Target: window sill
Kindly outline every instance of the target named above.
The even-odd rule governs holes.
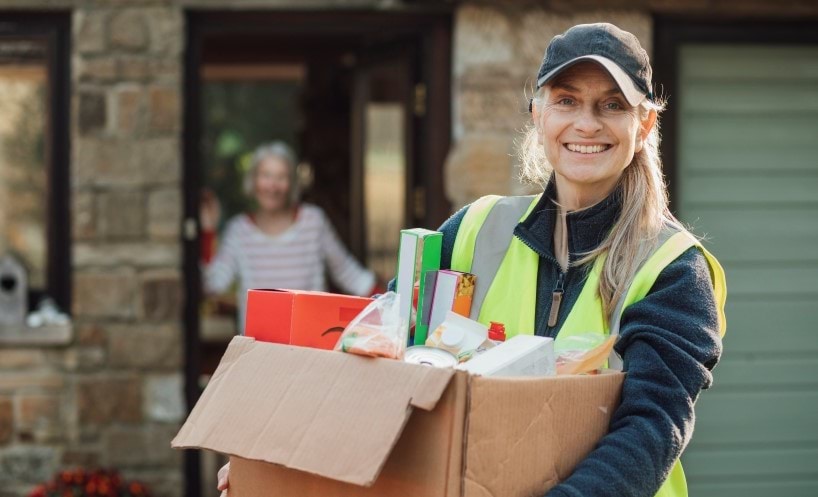
[[[15,326],[0,325],[0,347],[17,346],[60,346],[69,344],[72,340],[73,336],[73,327],[71,324],[63,325],[45,325],[41,327],[33,328],[23,324]]]

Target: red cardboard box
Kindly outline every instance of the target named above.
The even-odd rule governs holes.
[[[279,289],[254,289],[248,291],[247,310],[245,329],[245,335],[261,341],[332,350],[346,325],[360,313],[373,299],[361,297],[310,291]]]

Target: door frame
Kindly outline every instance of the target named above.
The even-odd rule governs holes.
[[[430,6],[399,11],[381,11],[349,9],[304,11],[296,10],[233,11],[217,10],[186,10],[186,49],[184,57],[183,163],[184,217],[182,234],[184,279],[186,297],[183,312],[184,346],[184,388],[188,412],[193,408],[201,392],[198,383],[200,367],[199,306],[202,294],[199,261],[200,252],[198,230],[199,190],[202,184],[198,144],[201,133],[201,118],[200,107],[201,89],[199,72],[202,61],[202,42],[209,33],[257,33],[300,36],[355,35],[377,36],[385,32],[405,34],[416,39],[418,48],[419,77],[425,86],[425,113],[420,117],[415,138],[419,143],[414,169],[407,176],[423,204],[422,215],[409,220],[415,225],[436,227],[450,215],[450,205],[445,195],[443,167],[451,142],[451,87],[453,6]],[[197,497],[202,494],[198,451],[184,451],[185,497]]]
[[[715,20],[670,16],[656,16],[654,20],[653,60],[655,93],[669,99],[667,109],[663,112],[661,154],[668,189],[671,210],[676,214],[679,195],[678,158],[679,103],[682,97],[678,80],[679,74],[679,49],[682,44],[691,43],[716,44],[720,43],[781,45],[786,44],[818,44],[818,20],[808,21],[794,19],[786,20],[764,21],[743,19],[721,18]]]

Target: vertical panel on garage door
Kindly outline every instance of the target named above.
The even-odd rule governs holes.
[[[728,328],[723,359],[715,372],[716,386],[704,394],[697,406],[698,419],[694,438],[683,459],[693,497],[768,497],[774,495],[793,497],[818,496],[818,46],[688,44],[680,47],[678,99],[679,113],[677,172],[679,216],[701,236],[724,265],[728,279]]]

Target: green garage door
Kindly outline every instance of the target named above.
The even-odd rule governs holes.
[[[679,117],[678,154],[678,204],[680,217],[700,234],[725,267],[728,285],[727,330],[723,360],[715,372],[715,387],[704,393],[697,407],[698,419],[694,438],[683,459],[688,476],[691,497],[818,497],[818,46],[689,44],[681,46],[678,93]]]

